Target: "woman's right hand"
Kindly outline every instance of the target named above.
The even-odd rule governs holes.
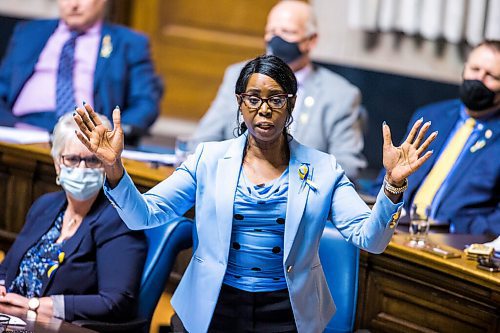
[[[111,188],[115,187],[123,176],[124,168],[121,161],[121,157],[124,147],[124,134],[121,125],[121,121],[120,110],[118,106],[113,110],[113,129],[111,130],[103,125],[99,117],[90,105],[84,103],[84,109],[76,108],[75,113],[73,117],[82,133],[76,132],[77,136],[82,143],[103,162],[107,180]]]
[[[80,108],[75,109],[76,113],[73,118],[81,131],[76,133],[81,142],[107,166],[112,166],[121,161],[121,154],[124,148],[124,136],[121,124],[120,110],[117,106],[113,111],[113,130],[109,129],[102,124],[101,120],[97,114],[89,104],[84,104],[84,109]]]

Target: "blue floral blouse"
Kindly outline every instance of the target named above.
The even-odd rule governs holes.
[[[28,250],[22,259],[17,277],[13,281],[8,291],[22,295],[28,298],[37,297],[41,297],[42,283],[45,273],[49,276],[57,266],[59,262],[59,256],[63,243],[55,243],[60,236],[63,218],[64,216],[64,209],[58,215],[52,227],[41,238],[35,245]]]

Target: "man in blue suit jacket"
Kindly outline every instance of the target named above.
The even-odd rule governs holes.
[[[449,225],[450,232],[462,233],[500,235],[500,75],[500,41],[487,41],[475,48],[471,53],[465,65],[462,84],[460,88],[460,100],[449,100],[426,106],[416,111],[409,124],[422,117],[432,123],[428,134],[438,130],[439,134],[430,147],[434,152],[428,162],[408,178],[408,190],[404,193],[405,211],[409,212],[411,206],[419,189],[458,129],[470,117],[476,121],[475,127],[458,158],[432,201],[430,213],[430,217],[436,224]]]
[[[19,123],[26,123],[51,130],[57,121],[54,107],[55,101],[46,102],[47,98],[55,99],[55,78],[57,74],[58,60],[53,60],[60,52],[63,43],[57,43],[57,38],[69,36],[69,32],[62,36],[61,29],[83,33],[76,41],[74,74],[75,100],[78,104],[82,102],[78,97],[94,104],[99,112],[109,117],[115,106],[121,106],[127,139],[143,134],[159,115],[159,103],[163,90],[161,82],[155,74],[150,54],[148,38],[127,28],[112,24],[102,23],[106,0],[93,0],[91,1],[59,1],[61,20],[39,20],[19,24],[14,31],[7,53],[0,68],[0,125],[14,126]],[[95,41],[87,42],[82,41],[83,37],[90,39],[88,31],[95,31]],[[40,104],[52,106],[52,109],[40,106]],[[85,63],[79,67],[77,61]],[[44,53],[54,56],[43,57]],[[42,96],[36,96],[38,90]],[[77,82],[79,74],[81,83]],[[17,113],[16,108],[23,109]],[[18,98],[26,99],[19,102]],[[93,77],[93,83],[88,81]],[[95,53],[97,59],[92,58]]]

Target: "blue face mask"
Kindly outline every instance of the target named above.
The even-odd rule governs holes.
[[[56,183],[61,186],[70,196],[79,201],[87,200],[93,196],[102,188],[104,180],[104,173],[102,169],[98,168],[72,168],[60,165],[61,170],[57,179]]]

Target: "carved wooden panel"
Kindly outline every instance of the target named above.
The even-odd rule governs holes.
[[[264,52],[263,35],[268,12],[277,1],[261,0],[246,1],[212,0],[171,0],[167,1],[151,0],[134,0],[132,27],[149,34],[151,40],[156,69],[162,76],[166,84],[166,94],[162,102],[162,115],[194,119],[199,119],[207,110],[217,91],[226,67],[231,64],[252,58]]]

